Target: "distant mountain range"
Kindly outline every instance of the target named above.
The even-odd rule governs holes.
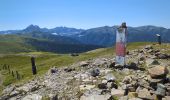
[[[27,47],[23,49],[26,50],[33,50],[55,52],[62,53],[83,52],[94,49],[104,47],[109,47],[114,45],[115,44],[116,30],[119,26],[113,26],[111,27],[107,26],[89,29],[85,30],[86,29],[80,29],[64,27],[57,27],[52,29],[42,28],[36,25],[29,25],[28,27],[22,30],[16,30],[0,31],[0,40],[1,46],[4,42],[7,43],[16,43],[22,47],[24,45]],[[128,27],[128,42],[156,42],[157,40],[156,34],[160,34],[162,37],[162,41],[165,42],[170,42],[170,29],[168,29],[161,27],[151,26],[147,25],[149,26],[133,27]],[[0,47],[0,51],[1,53],[1,49]],[[30,47],[29,48],[29,49],[26,48]]]

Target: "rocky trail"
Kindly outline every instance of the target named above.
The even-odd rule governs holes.
[[[125,66],[115,65],[115,60],[113,55],[113,58],[106,57],[102,57],[94,59],[89,59],[88,61],[84,61],[67,66],[61,67],[59,68],[55,66],[49,70],[46,74],[40,77],[36,77],[28,82],[24,84],[16,85],[11,85],[4,89],[1,97],[0,98],[2,100],[170,100],[170,78],[169,74],[170,64],[170,55],[166,53],[162,53],[163,49],[153,49],[152,45],[148,45],[140,49],[132,50],[127,52],[127,65]]]

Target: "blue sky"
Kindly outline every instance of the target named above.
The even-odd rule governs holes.
[[[134,26],[153,25],[160,26],[168,28],[170,28],[170,0],[0,0],[0,30],[18,29],[22,29],[26,27],[31,24],[40,25],[38,26],[43,27],[52,28],[58,26],[63,26],[79,28],[83,28],[85,29],[109,25],[109,26],[118,25],[125,21],[126,22],[128,26]]]

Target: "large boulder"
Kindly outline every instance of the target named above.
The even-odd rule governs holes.
[[[167,68],[163,66],[158,66],[148,69],[149,75],[150,73],[151,78],[161,78],[166,76],[169,72]]]

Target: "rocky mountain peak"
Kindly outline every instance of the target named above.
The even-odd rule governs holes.
[[[34,25],[32,24],[30,25],[23,30],[25,32],[29,32],[40,31],[41,29],[38,25]]]

